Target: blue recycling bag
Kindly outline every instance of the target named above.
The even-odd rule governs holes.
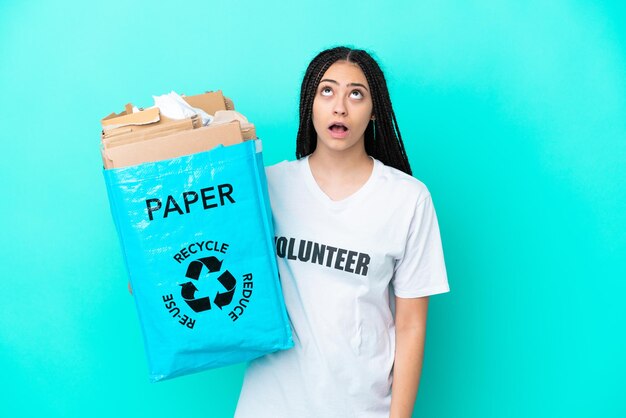
[[[121,243],[142,330],[151,381],[157,381],[208,369],[250,360],[265,354],[294,346],[280,285],[273,246],[273,228],[259,139],[178,158],[122,168],[103,170],[112,213]]]

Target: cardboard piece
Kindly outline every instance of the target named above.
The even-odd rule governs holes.
[[[117,168],[179,157],[209,150],[220,144],[225,146],[244,142],[239,122],[235,121],[230,123],[187,130],[173,134],[141,141],[132,142],[108,148],[102,147],[102,155],[105,168]]]
[[[226,106],[225,110],[235,110],[234,102],[229,98],[225,97]]]
[[[186,130],[194,129],[201,127],[201,122],[199,117],[196,115],[193,117],[181,120],[176,120],[160,121],[163,123],[158,123],[141,126],[139,130],[137,126],[119,128],[111,132],[103,133],[102,142],[105,147],[110,147],[124,144],[132,142],[145,140],[160,136],[163,136]]]
[[[182,96],[187,103],[193,107],[199,108],[203,110],[210,115],[215,115],[215,112],[219,110],[227,110],[226,99],[223,95],[221,90],[214,92],[209,92],[197,95],[191,96]]]
[[[253,125],[245,129],[241,128],[241,132],[244,140],[250,140],[257,139],[255,127]]]
[[[133,113],[132,110],[132,105],[127,104],[124,111],[118,114],[112,113],[101,120],[102,127],[104,131],[131,125],[142,125],[151,124],[160,121],[160,113],[158,108],[152,108]]]

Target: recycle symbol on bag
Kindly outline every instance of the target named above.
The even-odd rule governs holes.
[[[193,280],[199,280],[204,268],[208,269],[209,274],[208,278],[215,277],[210,273],[216,273],[220,271],[222,266],[222,261],[213,256],[201,258],[193,261],[189,264],[186,274],[186,277]],[[225,290],[217,293],[212,301],[220,310],[231,303],[234,294],[237,281],[233,275],[226,269],[217,279]],[[191,281],[181,284],[181,296],[192,310],[198,313],[211,309],[211,297],[206,297],[196,298],[195,295],[197,289],[193,281]]]

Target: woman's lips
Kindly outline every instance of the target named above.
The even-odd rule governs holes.
[[[332,138],[336,139],[340,139],[345,138],[348,134],[349,130],[345,125],[341,124],[332,124],[328,129]]]

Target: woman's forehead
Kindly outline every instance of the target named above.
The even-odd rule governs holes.
[[[354,83],[366,85],[369,88],[365,75],[359,66],[355,63],[344,61],[337,61],[330,66],[322,76],[322,80],[331,80],[343,85],[354,84]]]

